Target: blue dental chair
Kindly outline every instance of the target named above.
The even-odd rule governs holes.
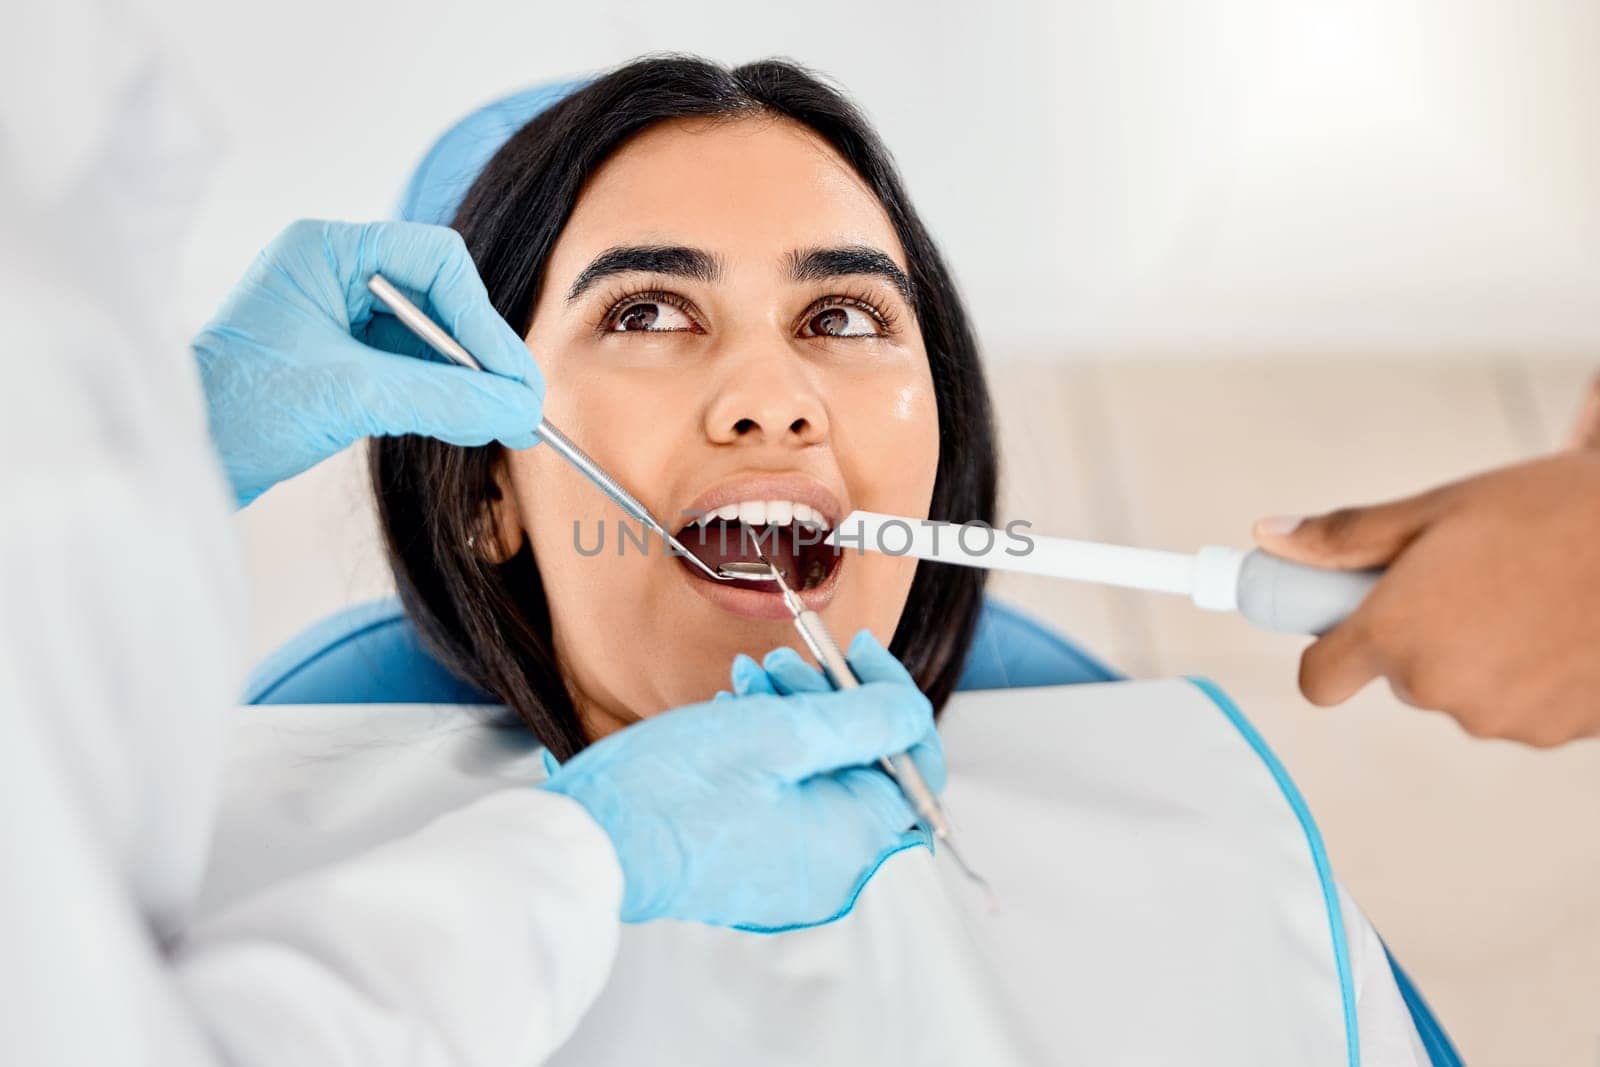
[[[267,657],[249,676],[243,703],[253,705],[393,703],[498,704],[497,700],[452,674],[425,650],[397,598],[388,598],[342,610],[304,630]],[[533,87],[487,104],[461,120],[436,141],[420,162],[404,190],[397,212],[401,219],[448,225],[468,189],[494,153],[526,122],[586,82],[584,78]],[[979,690],[1117,681],[1121,677],[1083,649],[1022,612],[987,598],[957,689]],[[1413,983],[1391,954],[1389,960],[1396,982],[1434,1067],[1459,1067],[1460,1057]]]
[[[248,704],[457,703],[493,704],[499,701],[450,673],[425,650],[397,598],[389,598],[348,608],[306,629],[267,657],[251,674],[243,701]],[[1013,608],[991,600],[985,604],[959,685],[960,689],[990,689],[1113,681],[1120,677],[1089,654]]]

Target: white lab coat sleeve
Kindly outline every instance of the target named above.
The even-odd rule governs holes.
[[[226,1061],[235,1065],[321,1064],[501,1067],[538,1063],[565,1041],[603,986],[615,954],[623,880],[610,842],[582,807],[568,798],[529,788],[498,792],[433,822],[420,831],[328,868],[289,880],[214,915],[188,931],[174,954],[176,979]]]
[[[0,1058],[34,1067],[133,1064],[191,1067],[268,1064],[508,1067],[536,1063],[565,1040],[606,979],[616,949],[621,879],[609,841],[575,801],[531,788],[492,794],[390,844],[278,885],[162,941],[132,892],[101,823],[32,710],[5,702],[0,719],[0,799],[8,816],[0,821],[0,1004]],[[0,691],[17,696],[15,664],[0,656]]]
[[[388,844],[274,886],[194,924],[189,917],[214,810],[219,730],[226,717],[226,619],[187,523],[159,485],[119,470],[118,457],[92,449],[93,462],[82,468],[60,456],[13,466],[4,480],[7,522],[0,524],[0,811],[0,1044],[6,1060],[36,1066],[137,1063],[178,1067],[223,1064],[497,1067],[535,1062],[562,1042],[604,982],[616,948],[622,878],[610,840],[576,801],[527,786],[494,793]]]

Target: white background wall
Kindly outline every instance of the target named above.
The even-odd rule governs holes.
[[[680,49],[727,61],[786,54],[832,74],[869,110],[901,161],[916,200],[955,265],[991,354],[1006,355],[1574,351],[1600,347],[1600,9],[1595,0],[1065,0],[1017,4],[620,2],[540,3],[296,0],[251,4],[172,0],[149,7],[197,79],[231,145],[189,256],[181,308],[197,323],[278,227],[299,216],[381,217],[431,138],[476,103],[540,80],[596,69],[649,50]]]

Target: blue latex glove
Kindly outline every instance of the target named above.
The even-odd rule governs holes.
[[[885,858],[921,840],[908,832],[916,817],[893,781],[874,765],[879,758],[910,749],[935,791],[944,785],[943,754],[928,702],[901,669],[894,678],[880,661],[867,671],[879,676],[856,690],[782,693],[747,656],[735,664],[735,681],[747,690],[645,719],[593,744],[554,771],[542,787],[571,797],[583,805],[613,840],[624,874],[623,921],[637,922],[666,917],[770,933],[829,922],[848,913],[860,891]],[[890,657],[867,636],[851,646],[852,660]]]
[[[207,401],[211,433],[241,508],[277,482],[299,473],[366,436],[423,434],[461,445],[480,445],[497,440],[513,448],[532,447],[542,412],[545,383],[525,344],[495,311],[460,236],[448,228],[401,222],[362,224],[302,220],[291,225],[261,253],[193,344]],[[366,289],[372,274],[381,273],[464,345],[491,374],[460,368],[427,351]]]
[[[808,664],[793,647],[784,646],[770,652],[759,666],[748,656],[739,656],[733,665],[732,676],[735,695],[750,695],[767,692],[783,695],[831,692],[833,687],[822,672]],[[861,683],[897,683],[915,688],[915,683],[904,666],[877,641],[869,631],[862,630],[855,637],[845,654]],[[908,750],[918,770],[936,794],[945,787],[946,773],[942,749],[917,746]],[[932,836],[921,826],[907,833],[906,844],[922,843],[932,848]]]

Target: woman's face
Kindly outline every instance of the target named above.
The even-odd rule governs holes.
[[[795,522],[817,516],[833,525],[854,508],[927,517],[939,454],[936,403],[924,344],[906,288],[907,262],[888,216],[862,180],[816,134],[784,119],[756,118],[664,122],[630,141],[590,179],[549,259],[527,342],[548,381],[546,414],[701,556],[755,559],[753,534],[776,546],[792,581],[843,642],[863,627],[888,644],[903,608],[916,564],[907,558],[796,548],[823,536]],[[619,531],[640,529],[549,449],[509,452],[498,475],[504,495],[495,512],[501,554],[530,541],[546,588],[557,655],[587,729],[595,738],[646,715],[707,698],[724,686],[731,657],[797,643],[788,612],[770,587],[731,588],[701,577],[652,537],[646,552]],[[733,508],[740,518],[695,526],[697,516]]]

